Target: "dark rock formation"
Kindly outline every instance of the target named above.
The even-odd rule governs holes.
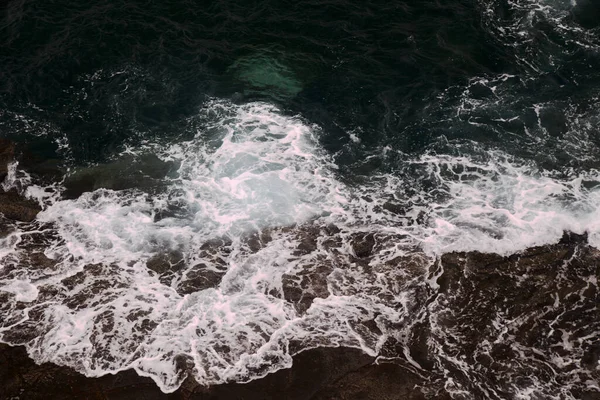
[[[477,397],[498,398],[515,398],[520,388],[532,388],[548,397],[552,394],[561,392],[576,398],[599,398],[600,394],[585,383],[600,380],[598,365],[600,350],[598,344],[600,328],[600,295],[598,284],[600,277],[600,252],[581,241],[586,238],[568,234],[556,245],[528,249],[521,254],[504,257],[492,254],[471,253],[449,254],[442,257],[437,265],[445,271],[438,281],[441,288],[428,308],[432,330],[432,354],[440,365],[448,371],[444,379],[450,375],[459,387]]]
[[[6,178],[8,171],[8,164],[13,161],[14,157],[15,149],[14,143],[6,139],[0,138],[0,184]]]
[[[131,156],[126,156],[111,163],[84,168],[77,169],[74,173],[67,175],[64,184],[65,188],[64,197],[70,199],[79,197],[84,192],[88,192],[101,188],[117,190],[136,188],[142,188],[148,190],[164,185],[164,177],[174,168],[173,163],[163,161],[154,155],[143,155],[137,159]]]
[[[599,381],[600,337],[600,297],[598,286],[600,275],[600,252],[585,243],[585,237],[570,234],[554,245],[529,249],[520,254],[504,257],[492,254],[470,253],[448,253],[430,267],[429,276],[437,276],[437,285],[422,293],[420,306],[413,310],[416,322],[409,330],[405,344],[390,338],[381,349],[388,362],[378,363],[358,350],[343,348],[323,348],[301,352],[294,357],[293,367],[245,384],[233,383],[207,388],[199,386],[189,378],[175,394],[163,395],[149,378],[143,378],[130,371],[94,379],[82,377],[68,368],[45,364],[37,367],[26,355],[22,348],[0,346],[0,398],[20,397],[30,399],[122,399],[131,398],[162,399],[383,399],[515,398],[519,392],[533,388],[542,396],[558,393],[580,399],[599,399],[600,393],[586,382]],[[325,265],[310,267],[293,281],[301,284],[302,290],[294,291],[294,284],[288,282],[285,296],[302,307],[308,307],[312,299],[303,300],[295,298],[307,290],[317,296],[327,296],[325,278],[331,270]],[[164,274],[174,265],[168,256],[161,260],[153,260],[148,267]],[[410,359],[405,356],[404,346],[408,347]],[[373,248],[370,238],[364,246]],[[216,276],[209,285],[218,284]],[[417,262],[404,259],[398,263]]]
[[[187,399],[209,400],[232,399],[258,400],[351,399],[425,399],[424,395],[414,386],[423,384],[424,379],[400,364],[373,364],[373,359],[356,349],[338,348],[320,348],[301,353],[294,358],[294,368],[279,371],[264,378],[244,384],[234,383],[210,387],[202,387],[189,380],[174,394],[163,394],[150,378],[140,377],[131,370],[98,378],[86,378],[69,368],[48,364],[36,365],[27,355],[23,347],[0,346],[0,399],[21,398],[30,400],[45,399],[91,399],[114,400],[137,399]]]
[[[177,396],[170,396],[162,394],[151,379],[140,377],[133,371],[127,371],[114,376],[112,375],[96,379],[87,378],[71,369],[54,365],[49,363],[37,365],[29,359],[23,347],[11,347],[7,345],[0,344],[0,399],[29,399],[33,400],[52,399],[60,400],[81,399],[98,400],[103,399],[180,399],[185,397]]]
[[[0,211],[4,216],[4,217],[10,220],[25,222],[29,222],[33,221],[41,209],[37,203],[31,200],[25,199],[12,189],[10,192],[0,192]]]
[[[368,400],[423,400],[429,398],[440,400],[450,399],[449,395],[443,391],[428,396],[419,388],[426,383],[423,378],[403,365],[396,363],[382,363],[377,365],[371,364],[350,372],[338,380],[326,386],[317,393],[312,399],[317,400],[363,399]]]

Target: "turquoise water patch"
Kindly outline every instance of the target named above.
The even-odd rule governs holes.
[[[279,99],[288,99],[297,95],[303,88],[303,84],[296,74],[294,70],[283,61],[280,56],[273,55],[263,52],[240,58],[234,62],[229,69],[234,78],[244,85],[244,94],[248,95],[255,94],[260,94]]]

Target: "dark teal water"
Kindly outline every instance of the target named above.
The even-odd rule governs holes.
[[[539,309],[524,316],[514,287],[546,288],[532,266],[531,275],[511,276],[516,286],[489,285],[490,294],[472,296],[467,272],[456,289],[449,289],[435,260],[447,252],[464,251],[510,255],[534,246],[553,245],[568,231],[598,250],[600,243],[600,4],[591,0],[275,1],[9,0],[0,6],[0,136],[18,142],[18,161],[2,185],[41,202],[37,221],[16,226],[0,243],[0,342],[26,346],[34,360],[68,365],[92,377],[132,368],[153,379],[163,391],[175,391],[189,374],[203,385],[255,379],[290,365],[292,356],[311,347],[330,346],[359,347],[369,354],[393,358],[428,353],[424,368],[434,368],[438,385],[456,398],[576,398],[583,392],[597,395],[597,318],[580,319],[572,314],[596,312],[598,283],[591,272],[563,293],[575,255],[569,254],[556,274],[558,293],[539,293]],[[485,316],[465,314],[465,326],[448,322],[463,305],[486,297],[497,299],[483,307]]]
[[[45,157],[64,159],[76,165],[104,161],[127,145],[147,138],[176,136],[179,122],[192,115],[207,97],[231,98],[238,103],[259,100],[277,103],[290,113],[298,113],[325,128],[322,143],[344,165],[353,165],[367,154],[388,145],[405,153],[420,153],[443,135],[449,139],[472,139],[541,161],[549,167],[580,166],[583,157],[596,166],[597,132],[591,128],[587,140],[593,149],[565,151],[561,141],[580,115],[594,117],[600,64],[595,19],[599,9],[590,0],[575,8],[568,1],[548,0],[511,2],[482,0],[398,2],[379,1],[357,2],[218,1],[206,3],[191,2],[109,1],[80,2],[15,0],[4,3],[0,25],[0,135],[28,143]],[[237,70],[268,67],[275,62],[294,76],[291,88],[249,83],[236,74]],[[355,130],[363,145],[352,147],[343,131]],[[546,104],[539,125],[533,104]],[[56,139],[68,142],[68,152],[57,152]],[[503,73],[513,77],[498,82]],[[476,83],[481,79],[491,80],[492,84]],[[376,163],[370,167],[390,168]]]

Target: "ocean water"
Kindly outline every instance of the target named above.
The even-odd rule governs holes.
[[[12,164],[3,189],[15,188],[44,207],[34,224],[20,227],[0,240],[0,341],[26,346],[32,359],[70,366],[91,377],[131,369],[152,378],[165,393],[175,391],[189,373],[202,385],[251,380],[291,365],[294,353],[320,346],[350,346],[377,357],[390,337],[402,343],[414,317],[415,284],[439,256],[457,250],[509,255],[530,247],[557,243],[565,230],[588,235],[589,245],[600,249],[600,7],[590,0],[469,0],[404,2],[280,1],[151,2],[108,0],[85,2],[10,0],[0,8],[0,135],[27,149],[27,162]],[[49,263],[37,270],[23,260],[33,240]],[[514,391],[515,398],[550,398],[545,387],[534,385]],[[376,243],[367,268],[355,261],[364,237]],[[301,283],[318,275],[325,295],[307,290]],[[290,287],[297,287],[310,304],[299,307],[289,296]],[[374,321],[376,329],[364,329],[363,321]],[[432,277],[422,285],[437,285]]]

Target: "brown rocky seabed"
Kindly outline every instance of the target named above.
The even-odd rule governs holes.
[[[458,253],[446,254],[430,267],[429,276],[435,278],[438,288],[419,286],[413,289],[418,298],[414,306],[415,319],[407,338],[408,358],[401,344],[387,341],[382,350],[383,358],[378,361],[359,350],[348,348],[318,348],[295,354],[292,367],[245,384],[233,383],[207,387],[199,386],[189,377],[175,394],[163,394],[151,379],[138,376],[133,370],[97,378],[87,378],[69,368],[47,363],[37,366],[27,355],[24,347],[0,344],[0,399],[364,399],[455,399],[513,398],[517,387],[540,386],[565,398],[588,400],[600,399],[600,391],[593,388],[593,382],[600,382],[600,293],[598,287],[600,276],[600,252],[587,245],[586,237],[566,233],[562,240],[554,245],[535,248],[507,257],[492,254]],[[329,295],[323,282],[329,271],[326,265],[307,272],[300,281],[289,280],[284,288],[286,299],[295,303],[300,313],[307,309],[314,298]],[[12,191],[0,194],[0,235],[6,235],[14,223],[30,223],[40,208]],[[355,237],[354,246],[355,264],[367,268],[375,246],[373,237]],[[184,292],[215,284],[221,277],[201,275],[180,289]],[[9,143],[0,143],[0,179],[7,175],[2,166],[13,157],[14,147]],[[149,263],[148,267],[168,280],[170,267],[178,264],[159,260]],[[27,263],[48,263],[33,243]],[[299,251],[311,251],[310,230]],[[499,327],[499,320],[510,321]],[[313,293],[312,297],[298,293]],[[378,329],[366,324],[367,329]]]

